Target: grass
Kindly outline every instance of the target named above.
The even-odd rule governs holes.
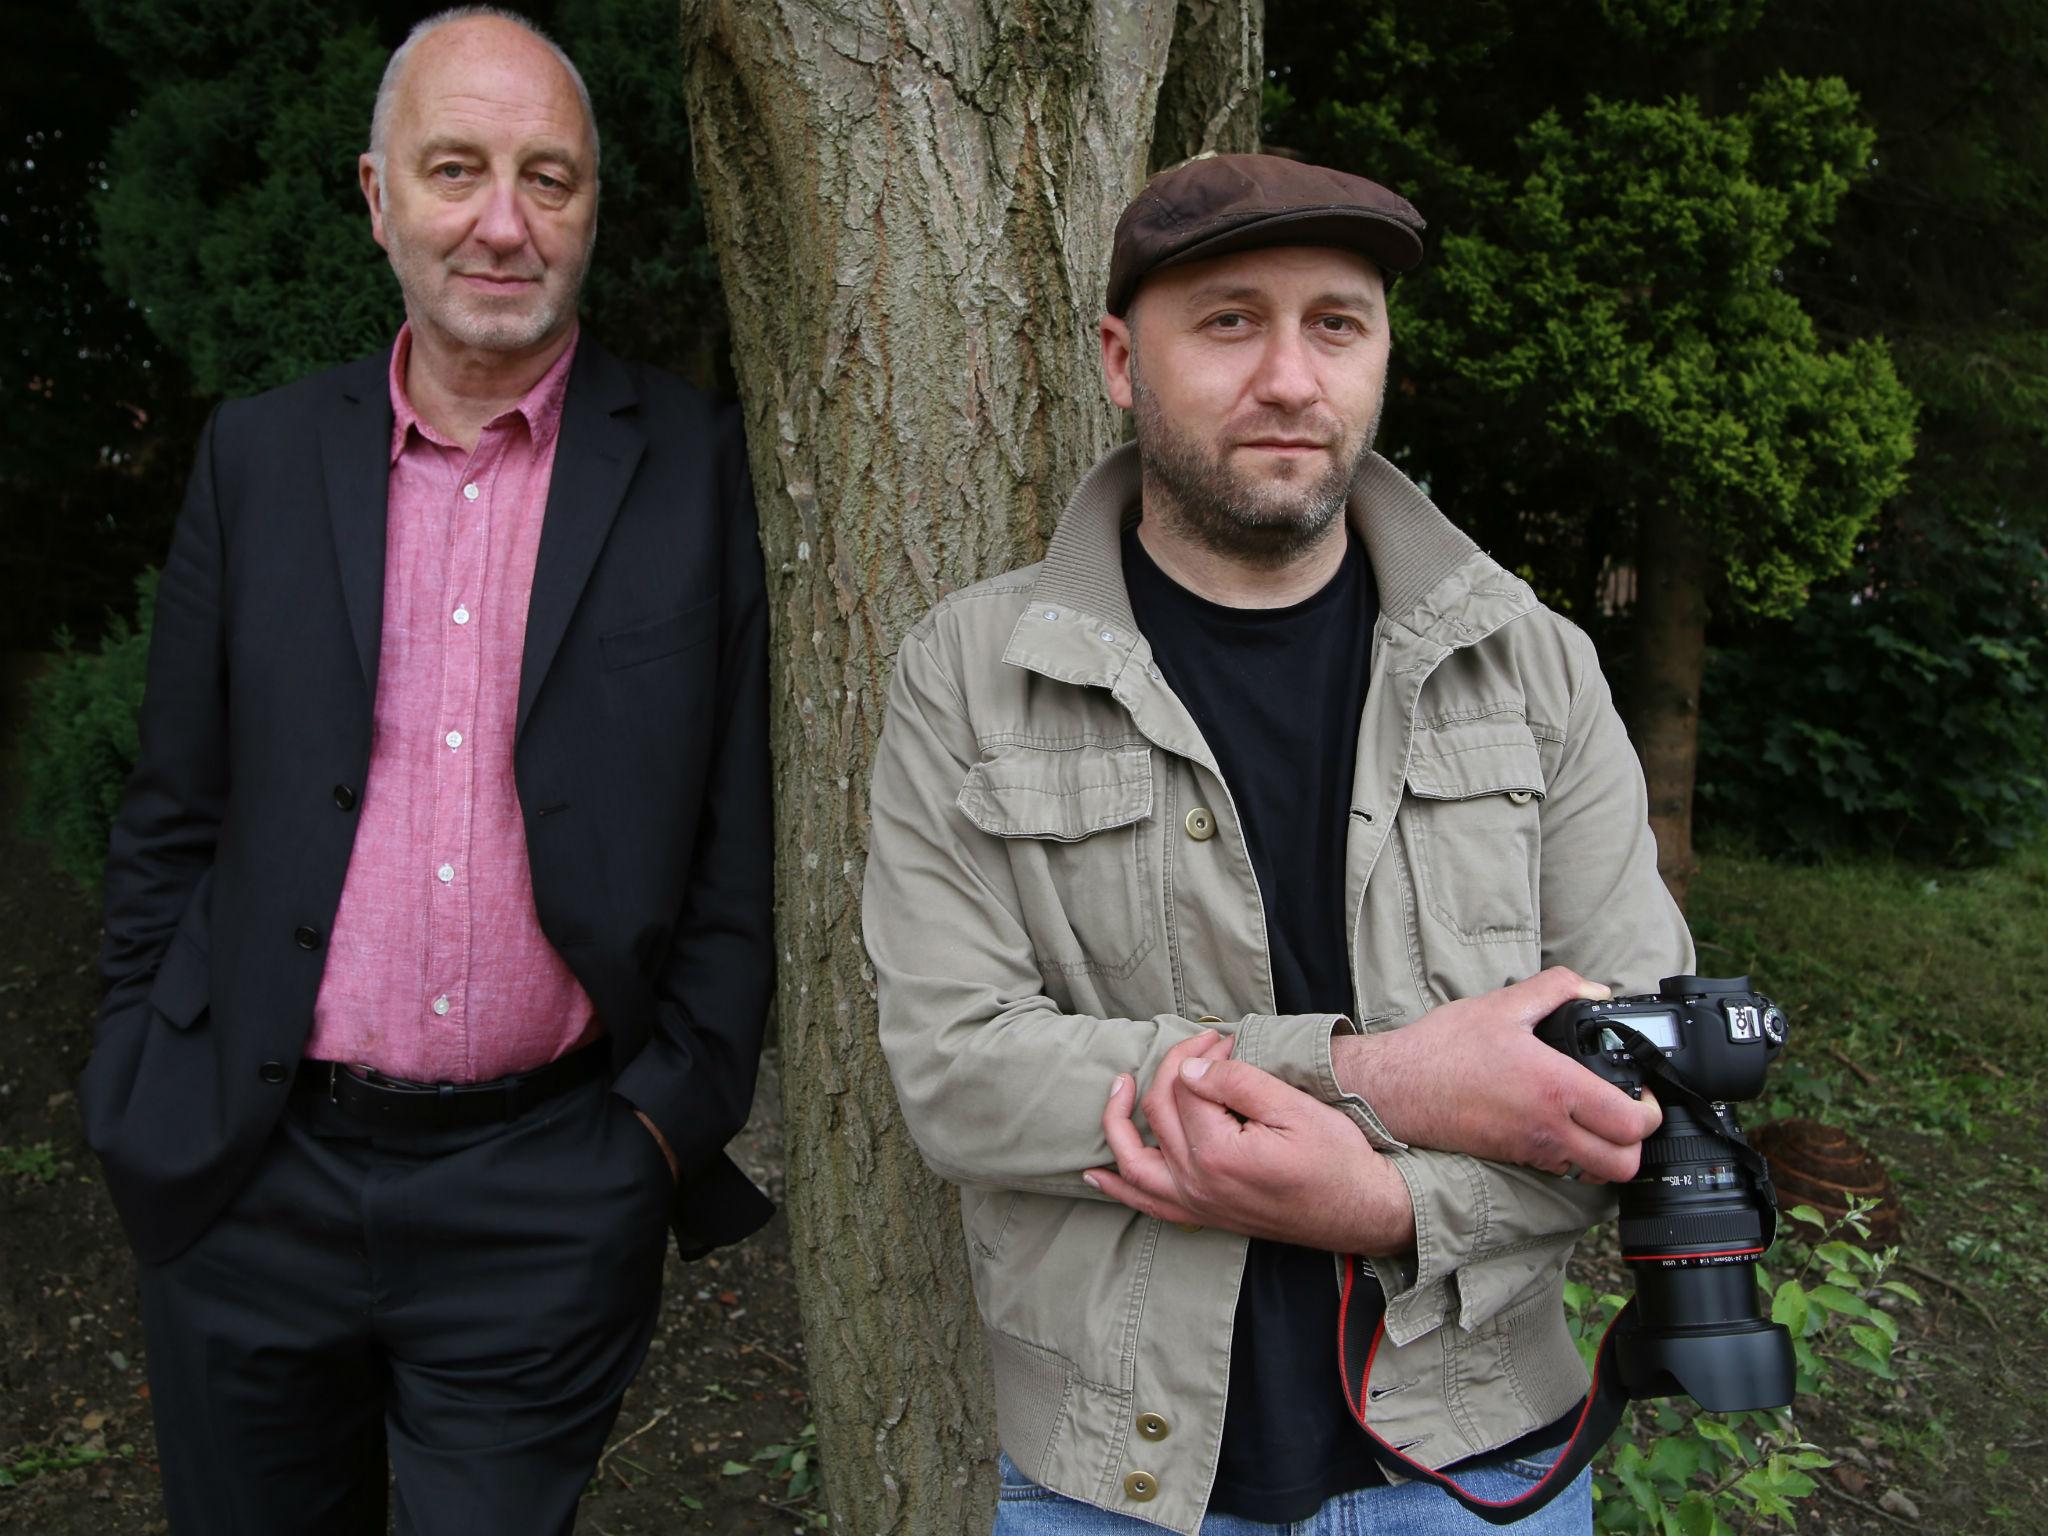
[[[2048,842],[1986,869],[1954,872],[1867,858],[1803,867],[1776,864],[1739,848],[1708,851],[1689,904],[1703,972],[1747,973],[1788,1010],[1792,1034],[1764,1100],[1742,1112],[1746,1127],[1794,1114],[1848,1128],[1887,1165],[1904,1199],[1906,1222],[1898,1263],[1936,1306],[1907,1318],[1895,1383],[1857,1378],[1798,1411],[1829,1451],[1860,1445],[1877,1466],[1864,1510],[1845,1509],[1839,1488],[1827,1481],[1801,1532],[1818,1516],[1849,1517],[1839,1530],[1899,1528],[1866,1510],[1882,1484],[1913,1489],[1943,1535],[2036,1532],[2048,1487],[2039,1408],[2048,1390],[2048,1152],[2042,1117],[2048,1102],[2048,1040],[2039,999],[2048,992]]]

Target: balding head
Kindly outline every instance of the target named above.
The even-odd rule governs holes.
[[[419,21],[388,60],[373,106],[368,155],[377,169],[380,192],[385,184],[388,152],[395,117],[409,65],[425,44],[429,54],[448,48],[459,50],[462,57],[480,55],[487,62],[539,48],[561,69],[580,104],[587,133],[593,186],[600,159],[599,135],[587,87],[577,67],[562,48],[525,18],[495,6],[470,5],[450,8]],[[429,43],[438,34],[444,34],[437,43]]]

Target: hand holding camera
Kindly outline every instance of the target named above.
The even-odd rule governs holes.
[[[1410,1144],[1580,1176],[1589,1182],[1621,1182],[1637,1175],[1639,1145],[1656,1130],[1661,1117],[1654,1092],[1636,1096],[1578,1065],[1535,1037],[1535,1025],[1568,1003],[1606,999],[1608,989],[1560,966],[1494,992],[1446,1004],[1404,1028],[1374,1035],[1340,1036],[1332,1041],[1333,1068],[1339,1086],[1368,1103],[1394,1138]]]

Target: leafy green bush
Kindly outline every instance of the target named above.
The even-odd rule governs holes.
[[[1893,529],[1869,551],[1855,589],[1822,593],[1790,621],[1759,626],[1711,656],[1702,701],[1700,810],[1705,821],[1746,835],[1765,847],[1810,857],[1833,849],[1872,848],[1963,864],[2012,850],[2048,821],[2048,550],[2040,535],[2003,523],[1936,519]]]
[[[67,633],[58,635],[59,658],[33,685],[18,762],[26,789],[21,826],[29,836],[49,847],[54,865],[93,891],[99,887],[112,822],[126,780],[139,754],[137,719],[143,694],[148,638],[158,573],[152,568],[137,579],[138,616],[132,624],[114,615],[96,650],[75,649]]]
[[[1596,1530],[1633,1536],[1735,1536],[1735,1531],[1791,1530],[1796,1503],[1818,1491],[1812,1472],[1832,1466],[1832,1459],[1802,1437],[1797,1424],[1798,1401],[1789,1409],[1708,1415],[1683,1398],[1635,1404],[1631,1438],[1617,1438],[1595,1466]],[[1892,1353],[1901,1333],[1894,1312],[1923,1304],[1914,1289],[1887,1277],[1898,1250],[1873,1253],[1844,1239],[1848,1233],[1867,1240],[1869,1204],[1857,1204],[1832,1224],[1807,1205],[1788,1210],[1774,1257],[1788,1272],[1778,1279],[1757,1265],[1758,1283],[1770,1300],[1772,1320],[1786,1326],[1793,1338],[1798,1400],[1843,1395],[1855,1380],[1843,1366],[1888,1381],[1893,1380]],[[1590,1369],[1609,1322],[1626,1298],[1571,1281],[1566,1288],[1566,1308],[1580,1350]],[[1814,1230],[1795,1237],[1795,1223]]]

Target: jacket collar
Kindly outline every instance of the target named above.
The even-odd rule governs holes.
[[[1080,482],[1061,516],[1031,589],[1030,600],[1014,628],[1004,660],[1065,681],[1111,687],[1128,662],[1150,663],[1150,647],[1138,634],[1122,569],[1120,533],[1141,498],[1142,470],[1136,444],[1126,444],[1107,453]],[[1539,605],[1528,585],[1498,565],[1448,519],[1413,482],[1378,454],[1369,452],[1347,504],[1347,519],[1367,544],[1384,624],[1444,651],[1470,645]]]

